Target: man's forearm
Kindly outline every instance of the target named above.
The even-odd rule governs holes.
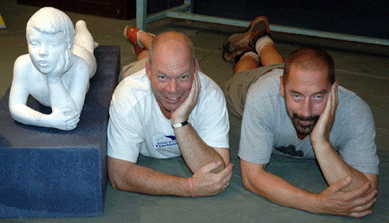
[[[243,184],[246,189],[258,195],[267,199],[272,202],[276,203],[280,205],[294,208],[311,212],[315,213],[319,213],[319,209],[315,208],[315,194],[311,193],[299,188],[294,186],[283,179],[273,174],[264,171],[259,174],[254,178],[249,178],[242,176]]]
[[[163,195],[178,196],[187,197],[191,196],[188,178],[183,178],[170,175],[150,169],[150,168],[140,166],[133,164],[130,166],[126,166],[118,165],[114,163],[112,158],[108,158],[108,165],[109,169],[108,171],[111,184],[113,188],[125,191],[145,194],[152,195]]]
[[[367,183],[360,188],[354,190],[349,192],[342,192],[340,191],[351,183],[350,178],[343,179],[335,184],[331,185],[319,194],[314,194],[294,186],[276,175],[266,172],[265,169],[266,165],[251,163],[241,159],[241,168],[243,184],[246,189],[273,202],[284,206],[291,207],[315,213],[316,213],[351,216],[354,217],[362,217],[371,214],[371,208],[376,200],[375,198],[377,191],[374,191],[367,193],[369,186]]]
[[[352,183],[341,191],[349,191],[360,187],[368,181],[364,174],[353,168],[347,164],[331,145],[328,141],[328,143],[320,144],[316,145],[315,143],[313,146],[315,153],[317,159],[322,172],[328,184],[331,185],[343,179],[348,176],[352,177]]]
[[[228,164],[226,160],[213,148],[209,146],[202,140],[194,129],[190,123],[182,127],[176,128],[174,130],[178,145],[180,149],[182,155],[189,168],[193,173],[202,167],[212,162],[222,161],[222,165],[214,171],[215,173],[219,172],[224,169],[227,164]]]

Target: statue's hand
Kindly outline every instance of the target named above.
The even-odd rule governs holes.
[[[46,127],[51,127],[63,130],[71,130],[75,128],[76,128],[77,124],[79,121],[80,116],[81,115],[76,112],[75,112],[70,108],[66,107],[66,108],[57,109],[55,110],[49,115],[42,117],[41,121],[45,124]]]

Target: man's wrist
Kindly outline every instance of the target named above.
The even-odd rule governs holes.
[[[173,124],[172,125],[173,130],[174,129],[182,127],[188,124],[189,124],[188,120],[181,122]]]
[[[196,196],[193,183],[192,177],[190,177],[189,179],[188,177],[188,182],[191,195],[191,197],[195,197]]]
[[[330,148],[331,146],[330,142],[327,140],[311,140],[312,146],[314,150],[318,148],[322,148],[322,149],[326,148]]]

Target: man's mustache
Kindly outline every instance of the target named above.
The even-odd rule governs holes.
[[[313,121],[318,120],[320,116],[309,116],[307,117],[299,115],[295,113],[293,113],[293,117],[294,119],[298,119],[302,121]]]

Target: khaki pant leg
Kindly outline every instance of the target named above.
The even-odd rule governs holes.
[[[276,64],[264,67],[260,67],[256,69],[236,73],[233,77],[222,86],[222,89],[226,98],[227,106],[230,113],[238,117],[238,118],[242,118],[245,104],[247,96],[247,93],[251,85],[257,81],[260,77],[269,72],[276,69],[283,69],[284,65],[283,63],[281,64]]]
[[[143,59],[142,60],[133,62],[127,65],[122,68],[120,73],[119,75],[118,82],[119,82],[125,78],[143,69],[145,69],[145,64],[147,60],[147,58]]]

